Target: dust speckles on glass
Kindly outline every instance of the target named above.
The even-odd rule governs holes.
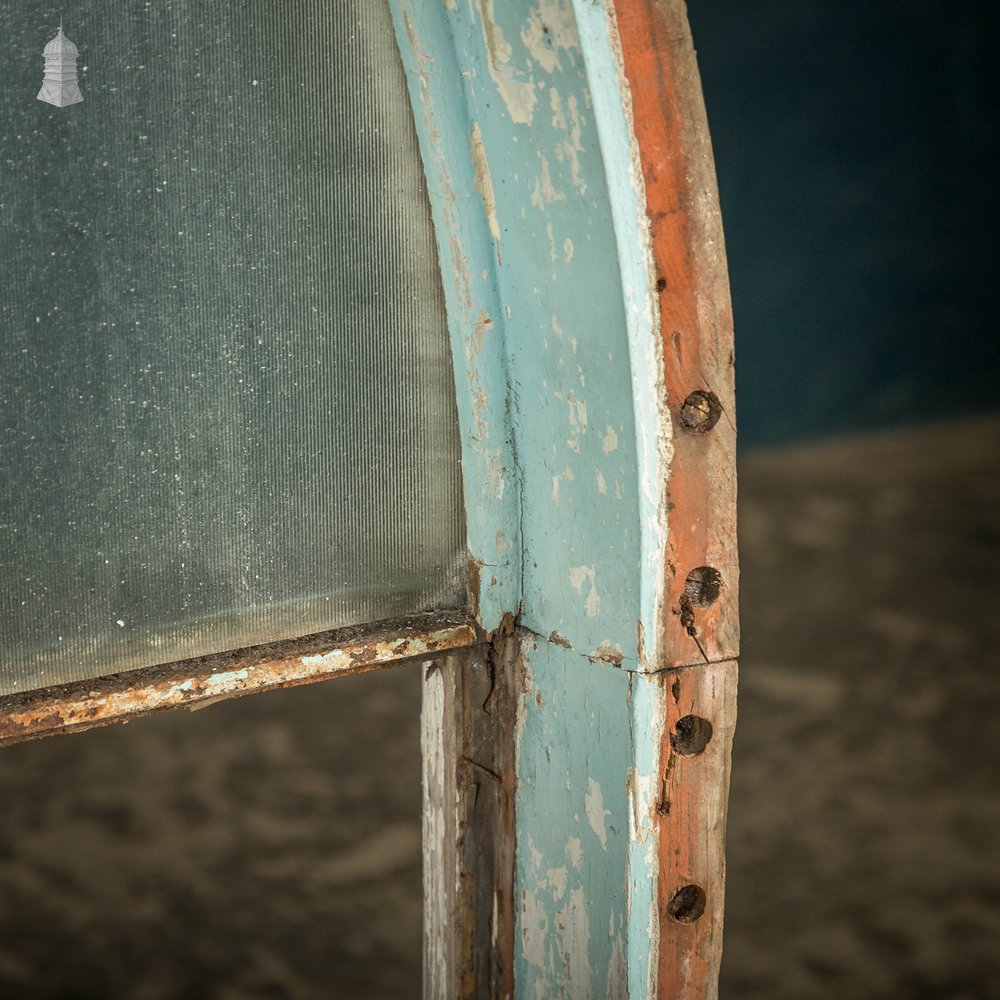
[[[0,37],[17,58],[0,60],[0,359],[0,695],[423,611],[463,606],[466,568],[458,427],[443,291],[416,134],[388,3],[369,0],[249,0],[244,4],[206,4],[198,0],[76,0],[65,12],[0,2]],[[38,106],[39,57],[46,42],[46,83]],[[321,38],[325,58],[308,58]]]

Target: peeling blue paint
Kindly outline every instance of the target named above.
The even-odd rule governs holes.
[[[576,1],[574,7],[586,58],[585,62],[608,186],[609,199],[617,240],[617,255],[628,340],[637,465],[634,474],[638,485],[640,556],[638,619],[642,633],[652,638],[660,634],[667,532],[667,478],[672,451],[670,418],[667,409],[654,267],[643,190],[643,182],[628,107],[621,95],[627,89],[620,80],[614,24],[605,5]],[[644,649],[639,649],[639,669],[649,669]]]
[[[644,201],[608,7],[592,0],[392,0],[414,102],[445,277],[460,407],[470,552],[484,566],[479,595],[481,621],[493,629],[504,611],[520,611],[520,625],[538,636],[524,647],[525,688],[520,701],[517,735],[516,996],[536,999],[650,997],[655,977],[657,851],[652,813],[658,788],[662,688],[650,676],[643,635],[659,635],[669,440]]]
[[[664,704],[665,688],[655,675],[637,673],[632,675],[629,694],[631,773],[629,783],[630,833],[628,847],[629,904],[627,930],[628,997],[638,1000],[656,995],[656,955],[654,946],[659,938],[659,917],[657,892],[659,867],[657,827],[654,821],[656,808],[661,790],[663,720],[667,717]]]
[[[503,342],[503,310],[498,288],[494,241],[477,186],[476,168],[471,153],[473,129],[463,85],[469,65],[455,30],[462,28],[458,18],[443,4],[409,0],[390,0],[414,111],[442,267],[458,402],[470,560],[479,567],[470,580],[479,587],[472,597],[484,629],[496,629],[504,613],[518,608],[521,587],[519,488],[509,407],[507,358]]]
[[[511,312],[506,331],[516,409],[514,425],[518,461],[522,472],[523,625],[545,635],[557,629],[582,653],[609,645],[636,662],[640,543],[634,430],[627,330],[617,259],[616,237],[582,45],[570,2],[482,4],[480,14],[492,13],[493,25],[481,21],[482,48],[473,49],[470,107],[483,128],[483,144],[493,177],[505,264],[498,269],[501,296]],[[514,84],[531,83],[534,95],[530,119],[524,90],[515,90],[498,115],[486,40],[504,41],[505,71]]]
[[[515,971],[518,997],[547,998],[620,998],[626,995],[627,860],[630,833],[626,779],[628,748],[621,736],[629,731],[628,673],[608,664],[592,662],[567,649],[542,641],[524,650],[529,674],[522,700],[518,745],[517,864],[516,901],[519,929]]]
[[[637,195],[622,196],[635,181],[618,93],[605,8],[565,1],[427,4],[395,0],[422,142],[446,280],[460,398],[471,553],[488,566],[483,583],[499,578],[493,595],[480,588],[481,611],[516,590],[525,626],[545,634],[557,629],[582,653],[611,648],[631,667],[639,666],[638,621],[652,634],[656,601],[643,595],[644,538],[657,505],[636,475],[638,460],[633,368],[639,363],[642,380],[656,367],[634,345],[649,333],[648,266],[644,265]],[[587,73],[596,74],[609,96],[593,97]],[[484,315],[490,318],[489,334],[477,337],[476,323]],[[497,496],[496,468],[502,468],[505,493]],[[498,551],[498,516],[503,538],[513,549]],[[646,390],[640,405],[656,412]]]

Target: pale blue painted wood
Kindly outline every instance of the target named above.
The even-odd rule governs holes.
[[[669,422],[663,408],[651,263],[639,172],[621,93],[607,8],[586,0],[392,0],[414,100],[445,275],[459,388],[471,553],[492,564],[479,593],[484,624],[491,628],[503,611],[520,612],[519,624],[535,636],[522,647],[526,686],[520,703],[517,734],[516,987],[517,997],[646,997],[653,990],[652,945],[657,933],[656,843],[651,814],[659,783],[663,691],[654,678],[633,672],[656,668],[654,641],[659,632]],[[502,456],[504,493],[494,489],[493,456]],[[486,336],[477,337],[475,322],[484,312],[493,321]],[[497,530],[518,545],[517,552],[499,552]]]
[[[636,434],[636,466],[634,474],[638,490],[640,546],[639,605],[637,614],[645,641],[640,644],[638,670],[658,670],[654,645],[662,629],[664,573],[667,545],[667,483],[671,453],[671,426],[664,386],[664,359],[656,305],[657,293],[641,172],[631,124],[622,96],[623,88],[606,6],[581,0],[573,0],[607,180],[609,201],[617,239],[617,254],[630,358],[631,396]]]
[[[496,521],[481,517],[476,497],[492,506],[490,461],[502,438],[503,400],[493,393],[505,375],[517,468],[519,473],[522,623],[538,632],[562,634],[578,651],[638,662],[637,626],[641,612],[642,541],[629,332],[618,257],[618,240],[583,46],[572,6],[566,2],[421,4],[398,0],[412,88],[416,97],[443,260],[457,314],[454,330],[458,373],[486,391],[485,404],[475,411],[476,394],[464,405],[471,550],[496,564],[506,557],[495,550]],[[483,312],[491,318],[488,359],[479,353],[469,362],[475,320]],[[466,266],[452,249],[456,239],[471,262]],[[507,571],[519,568],[507,555]]]
[[[414,111],[436,231],[452,346],[462,444],[463,484],[467,515],[467,541],[471,561],[480,567],[472,572],[473,598],[483,628],[496,629],[504,613],[517,610],[521,591],[520,493],[510,415],[508,363],[503,341],[503,312],[498,291],[496,251],[476,183],[476,172],[471,153],[472,129],[462,81],[468,62],[465,52],[452,41],[452,21],[444,3],[421,0],[390,0]]]
[[[592,663],[557,645],[540,641],[526,648],[528,667],[518,754],[517,891],[519,931],[515,975],[518,997],[619,998],[626,996],[628,899],[629,805],[622,763],[628,749],[629,717],[628,692],[630,673],[605,663]]]
[[[574,652],[536,638],[525,645],[526,688],[520,703],[517,748],[517,959],[515,974],[518,997],[648,998],[656,995],[655,943],[659,932],[657,884],[658,839],[653,820],[660,785],[665,690],[657,677],[579,658]]]
[[[632,673],[629,693],[630,733],[630,816],[632,824],[628,844],[629,903],[626,930],[626,950],[628,973],[628,992],[624,996],[638,1000],[656,996],[656,953],[653,946],[658,940],[659,929],[658,872],[658,833],[653,820],[661,789],[662,760],[661,751],[665,711],[665,687],[654,673]]]
[[[483,3],[476,18],[468,18],[472,76],[469,85],[471,114],[479,120],[496,195],[496,210],[505,265],[500,268],[500,293],[508,310],[507,341],[516,404],[515,439],[522,477],[523,625],[546,636],[556,630],[580,652],[626,657],[636,663],[640,544],[628,343],[613,220],[580,39],[570,4]]]

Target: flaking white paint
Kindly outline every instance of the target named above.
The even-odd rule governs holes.
[[[498,448],[487,452],[487,485],[488,495],[498,501],[502,500],[506,484],[502,462],[503,458],[502,451]]]
[[[627,975],[627,970],[624,935],[621,928],[616,928],[613,914],[609,919],[609,926],[608,931],[611,944],[611,952],[605,989],[605,1000],[620,1000],[628,996]]]
[[[520,33],[521,39],[533,60],[549,75],[561,67],[559,51],[580,50],[580,42],[571,7],[558,0],[542,0],[537,10],[529,14],[526,25]]]
[[[584,584],[589,582],[589,588],[584,601],[584,609],[587,617],[596,617],[600,608],[600,598],[597,592],[596,581],[596,571],[594,566],[576,566],[570,568],[569,578],[572,586],[582,595]]]
[[[567,138],[557,146],[556,155],[558,159],[565,159],[569,162],[571,178],[573,185],[581,195],[586,193],[588,184],[584,181],[580,161],[580,155],[583,151],[582,138],[582,132],[583,120],[576,97],[571,95],[566,103],[570,119],[567,129]]]
[[[610,815],[610,810],[604,809],[603,794],[600,784],[592,778],[588,778],[588,790],[584,799],[585,810],[589,824],[601,843],[602,849],[607,850],[606,817]]]
[[[493,0],[479,0],[479,4],[486,48],[488,69],[491,77],[512,121],[518,124],[531,124],[536,100],[535,86],[531,76],[523,80],[511,63],[513,50],[495,19]]]
[[[557,260],[557,252],[555,238],[552,224],[548,223],[546,226],[546,234],[549,245],[549,254],[551,262],[555,263]]]
[[[609,454],[618,449],[618,438],[614,428],[608,425],[602,443],[602,447],[605,454]]]
[[[583,853],[581,840],[577,837],[570,837],[567,842],[566,850],[570,861],[574,868],[579,870],[582,863]]]
[[[547,980],[546,942],[549,932],[549,923],[545,904],[539,899],[534,891],[527,890],[522,893],[520,934],[525,962],[538,970],[541,974],[537,980],[539,987],[543,987]],[[547,994],[547,986],[545,994],[535,994],[540,997]]]
[[[554,185],[548,160],[544,153],[539,152],[539,173],[532,189],[530,202],[540,210],[544,212],[547,206],[554,202],[566,200],[566,196],[563,192],[556,189]]]
[[[658,790],[656,775],[643,773],[635,767],[630,770],[629,792],[630,796],[630,836],[633,841],[640,844],[645,843],[653,828],[651,820],[656,795]]]
[[[548,886],[552,891],[554,901],[559,901],[565,896],[567,889],[568,872],[565,867],[549,869],[546,873],[546,879]]]
[[[584,433],[587,428],[587,407],[586,402],[578,398],[571,389],[567,395],[566,400],[569,410],[568,418],[571,425],[578,428]]]
[[[592,1000],[592,978],[589,957],[589,917],[584,889],[580,887],[570,891],[567,905],[556,912],[555,924],[561,947],[561,955],[565,971],[565,987],[561,994],[573,1000]]]
[[[205,680],[204,685],[205,689],[209,690],[217,687],[222,688],[226,688],[241,681],[245,681],[249,677],[249,672],[246,668],[235,671],[231,671],[214,674]]]
[[[484,148],[480,124],[476,120],[473,124],[470,140],[470,150],[474,171],[474,181],[483,203],[486,217],[491,234],[498,244],[498,260],[502,263],[499,246],[500,230],[496,212],[496,204],[494,188]]]
[[[532,863],[533,868],[539,869],[541,865],[543,856],[541,852],[536,847],[530,836],[528,837],[528,848]]]

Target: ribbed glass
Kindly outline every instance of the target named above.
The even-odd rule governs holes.
[[[245,2],[78,0],[64,9],[64,32],[77,47],[81,102],[60,108],[37,98],[44,73],[43,46],[57,33],[49,5],[0,3],[0,347],[0,694],[29,689],[424,610],[464,603],[464,539],[457,421],[441,283],[416,137],[390,16],[384,0],[252,0]]]

